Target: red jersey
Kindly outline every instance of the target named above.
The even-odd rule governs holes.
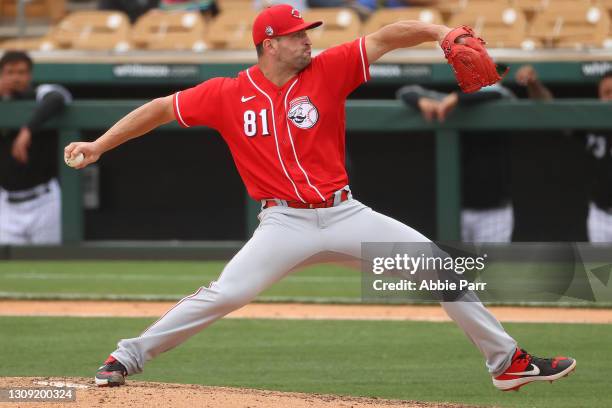
[[[256,200],[277,199],[315,203],[326,201],[334,192],[349,184],[345,166],[345,99],[356,87],[369,79],[369,67],[363,37],[352,42],[328,49],[312,59],[311,64],[281,87],[276,86],[265,77],[257,65],[239,73],[236,78],[214,78],[174,95],[174,108],[177,121],[182,127],[205,126],[218,130],[228,145],[239,172],[251,197]]]

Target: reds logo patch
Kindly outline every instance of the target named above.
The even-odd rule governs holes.
[[[292,121],[294,125],[301,129],[310,129],[317,123],[319,116],[318,110],[317,109],[307,96],[303,96],[293,99],[290,103],[288,114],[288,118]]]
[[[300,11],[294,8],[293,10],[292,8],[291,14],[293,17],[298,18],[302,18]]]

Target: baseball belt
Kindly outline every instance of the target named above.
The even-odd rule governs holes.
[[[293,201],[274,199],[270,199],[262,200],[262,209],[264,209],[276,206],[282,206],[301,209],[314,209],[334,207],[348,200],[352,197],[349,187],[346,187],[337,191],[326,200],[321,202],[311,203],[306,203],[299,201]]]
[[[7,191],[7,201],[12,204],[16,204],[25,202],[30,201],[50,192],[51,191],[49,183],[44,183],[29,189],[25,190],[13,191]]]

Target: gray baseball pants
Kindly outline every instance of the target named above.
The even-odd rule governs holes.
[[[209,287],[201,287],[193,294],[184,298],[138,337],[121,340],[112,355],[126,367],[130,375],[142,372],[145,363],[159,354],[177,346],[225,315],[249,303],[260,293],[301,266],[320,261],[344,261],[348,259],[360,260],[362,242],[430,242],[427,238],[415,230],[391,218],[376,212],[353,198],[334,207],[319,209],[300,209],[278,206],[265,209],[259,215],[260,223],[253,236],[225,267],[217,281],[212,282]],[[492,314],[478,301],[441,302],[446,312],[465,333],[485,357],[487,367],[492,376],[500,375],[510,364],[517,343],[510,337]]]

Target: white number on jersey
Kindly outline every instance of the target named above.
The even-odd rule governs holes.
[[[587,135],[587,150],[591,151],[594,157],[598,159],[602,159],[606,153],[606,139],[605,137],[592,134]]]
[[[254,111],[250,110],[245,111],[243,116],[244,122],[244,132],[246,136],[251,137],[255,136],[257,133],[257,116]],[[259,113],[261,124],[261,135],[264,136],[269,135],[269,132],[267,118],[267,109],[262,109]]]

